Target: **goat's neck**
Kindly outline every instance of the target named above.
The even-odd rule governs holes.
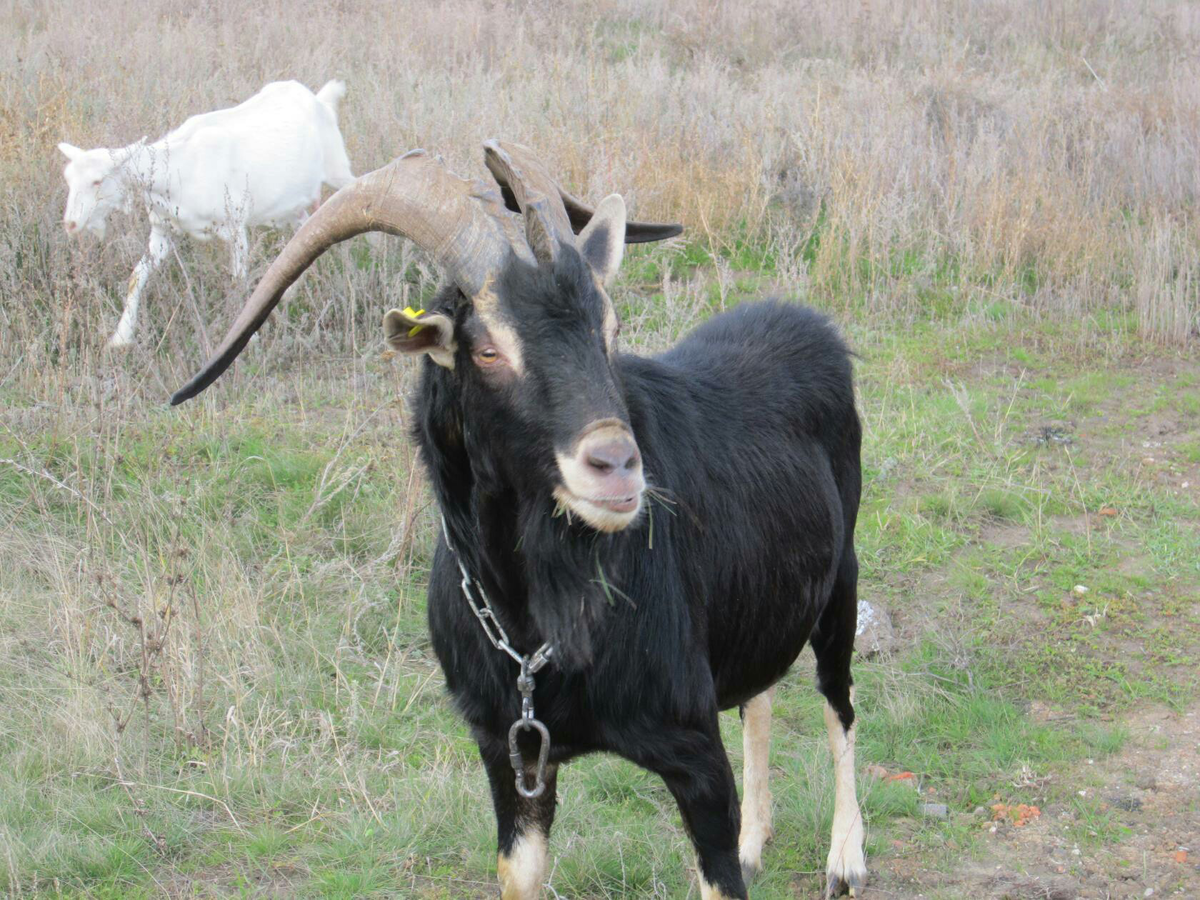
[[[522,491],[516,484],[484,483],[470,456],[462,422],[462,411],[454,399],[448,375],[428,362],[419,393],[418,413],[422,423],[416,432],[454,548],[474,579],[483,581],[513,643],[523,652],[530,652],[544,641],[553,643],[558,665],[570,671],[586,667],[593,654],[592,631],[598,626],[608,604],[597,583],[599,570],[607,578],[620,575],[620,554],[612,553],[620,537],[579,532],[566,517],[556,517],[550,493]]]
[[[118,159],[118,169],[127,192],[137,195],[165,194],[168,184],[166,147],[160,144],[148,144],[144,141],[140,141],[116,151]]]

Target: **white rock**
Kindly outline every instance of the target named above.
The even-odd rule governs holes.
[[[858,600],[856,636],[855,645],[860,655],[868,657],[883,653],[889,653],[895,649],[896,641],[895,634],[890,615],[885,610],[874,606],[866,601]]]

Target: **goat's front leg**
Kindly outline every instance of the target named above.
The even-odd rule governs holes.
[[[714,706],[710,728],[698,729],[679,728],[661,731],[648,737],[630,758],[661,776],[677,802],[683,822],[697,854],[701,900],[746,900],[747,893],[740,866],[738,849],[740,817],[735,781],[729,761],[721,741]]]
[[[523,797],[517,792],[514,773],[505,740],[477,736],[492,794],[498,829],[498,859],[497,868],[502,900],[532,900],[539,897],[547,875],[548,839],[555,812],[557,767],[551,764],[546,767],[544,792],[534,800]],[[532,784],[533,771],[526,771],[526,784]]]
[[[130,277],[123,313],[115,331],[108,342],[108,346],[114,348],[126,347],[132,343],[135,332],[140,298],[151,273],[159,266],[166,257],[171,247],[170,239],[164,231],[152,227],[150,235],[148,250],[138,263]]]

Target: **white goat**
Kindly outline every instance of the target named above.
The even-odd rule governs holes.
[[[149,277],[171,250],[170,232],[181,232],[203,241],[215,236],[230,243],[233,275],[238,281],[247,275],[248,226],[300,226],[319,203],[322,181],[337,189],[354,180],[336,117],[337,105],[345,92],[345,83],[333,79],[316,94],[296,81],[272,83],[238,106],[193,116],[155,143],[142,140],[123,148],[84,150],[64,142],[57,146],[70,161],[63,172],[69,188],[63,226],[70,235],[85,229],[103,239],[108,215],[117,207],[128,212],[139,195],[147,206],[151,227],[148,250],[137,265],[129,281],[124,312],[108,345],[119,348],[133,342],[140,296]]]

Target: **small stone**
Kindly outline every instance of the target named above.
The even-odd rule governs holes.
[[[1081,597],[1085,595],[1089,592],[1089,588],[1081,584],[1077,584],[1072,588],[1072,592],[1076,595]]]
[[[1157,786],[1157,781],[1155,775],[1149,772],[1138,773],[1135,779],[1135,786],[1143,790],[1155,790]]]
[[[983,818],[987,817],[988,813],[985,807],[981,806],[978,806],[973,810],[972,815],[979,818]]]
[[[898,463],[897,459],[890,457],[882,462],[874,479],[875,482],[883,482],[887,481],[897,467]]]
[[[1131,812],[1140,810],[1143,805],[1141,800],[1135,797],[1129,796],[1117,796],[1109,798],[1111,805],[1118,809]]]
[[[946,819],[949,815],[948,805],[941,803],[927,803],[920,804],[919,808],[921,815],[932,818]]]
[[[1143,894],[1143,896],[1148,898],[1154,895],[1154,888],[1151,887],[1146,889]]]
[[[856,649],[863,658],[869,658],[881,654],[891,653],[896,647],[896,639],[891,617],[885,610],[866,601],[859,600],[857,610],[857,624],[855,642]]]

